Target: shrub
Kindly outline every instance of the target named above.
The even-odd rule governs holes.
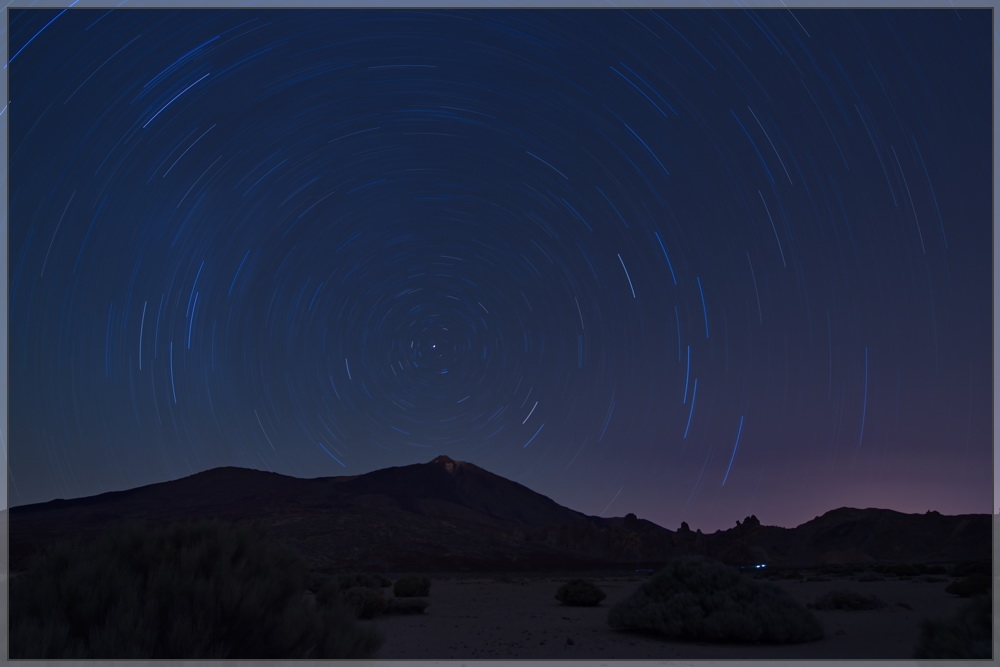
[[[874,595],[868,596],[853,591],[841,590],[827,592],[814,602],[807,605],[809,608],[821,610],[847,610],[851,611],[880,609],[885,607],[886,603]]]
[[[316,593],[316,604],[323,607],[332,605],[342,603],[342,592],[338,583],[328,578],[323,584],[321,588]]]
[[[425,597],[429,595],[430,581],[426,576],[409,576],[398,579],[394,584],[393,589],[395,597]]]
[[[371,619],[385,611],[387,606],[387,601],[379,588],[365,587],[358,587],[350,588],[343,592],[343,598],[345,603],[355,614],[359,619]]]
[[[974,574],[980,574],[988,576],[992,576],[992,560],[979,560],[977,561],[965,561],[951,565],[949,575],[956,577],[965,577]]]
[[[739,642],[795,643],[817,640],[823,638],[823,628],[816,617],[775,584],[741,578],[738,570],[710,560],[697,557],[685,557],[673,561],[641,586],[629,597],[612,607],[607,618],[612,627],[653,633],[673,639]]]
[[[946,592],[963,597],[969,597],[990,591],[992,584],[992,578],[987,575],[976,573],[951,583],[945,589]]]
[[[856,581],[863,582],[878,582],[886,580],[884,577],[874,574],[866,574],[859,577]]]
[[[977,595],[950,619],[926,620],[921,622],[920,638],[913,657],[919,659],[991,659],[992,655],[992,623],[991,600],[989,595]]]
[[[428,607],[429,603],[427,599],[421,598],[392,598],[387,600],[388,604],[386,611],[387,614],[395,614],[399,615],[412,614],[420,614]]]
[[[328,581],[329,577],[318,573],[311,573],[308,580],[307,589],[310,593],[318,593]]]
[[[570,581],[564,584],[557,590],[555,598],[566,605],[575,606],[597,606],[607,595],[597,586],[591,582],[578,578]]]
[[[345,591],[348,589],[357,587],[368,588],[385,588],[390,586],[392,582],[381,574],[371,574],[355,573],[351,574],[341,575],[338,579],[340,589]]]
[[[380,634],[356,625],[355,619],[343,604],[310,605],[304,596],[309,573],[296,553],[275,545],[254,529],[213,520],[153,527],[135,523],[114,525],[96,538],[59,543],[38,556],[29,571],[10,582],[10,658],[141,659],[202,659],[361,658],[374,656],[382,641]]]

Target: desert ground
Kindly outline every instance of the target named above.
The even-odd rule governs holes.
[[[679,642],[613,630],[606,621],[609,608],[640,586],[646,574],[584,576],[600,586],[608,597],[597,607],[562,606],[553,596],[560,585],[576,575],[475,575],[463,574],[431,576],[430,605],[422,615],[381,617],[363,622],[379,629],[385,637],[378,659],[660,659],[911,659],[918,641],[920,620],[951,615],[967,601],[943,591],[952,578],[916,576],[908,580],[888,577],[883,581],[861,582],[854,576],[829,577],[829,581],[779,580],[775,582],[804,605],[831,590],[850,590],[879,597],[888,606],[872,611],[814,611],[824,626],[825,638],[815,642],[790,645],[727,645]]]

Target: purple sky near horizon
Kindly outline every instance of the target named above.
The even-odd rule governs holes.
[[[794,526],[839,506],[882,507],[906,512],[985,513],[993,511],[992,361],[992,19],[990,10],[65,10],[9,9],[9,505],[130,488],[229,464],[302,477],[350,475],[447,456],[479,465],[590,515],[637,515],[675,530],[682,520],[709,533],[754,513],[764,524]]]

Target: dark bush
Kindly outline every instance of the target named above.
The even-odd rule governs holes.
[[[428,596],[431,583],[427,577],[423,576],[409,576],[398,579],[394,584],[393,589],[395,597],[424,597]]]
[[[420,598],[391,598],[387,600],[388,606],[386,610],[386,614],[404,615],[407,614],[422,614],[429,604],[428,599]]]
[[[886,580],[884,577],[874,574],[865,574],[859,577],[856,581],[863,582],[878,582]]]
[[[560,586],[556,593],[555,598],[566,605],[573,606],[597,606],[607,595],[597,586],[591,582],[578,578],[570,581]]]
[[[387,607],[387,600],[379,588],[358,586],[343,591],[343,599],[345,603],[355,614],[359,619],[370,619],[384,612]]]
[[[972,574],[964,578],[953,582],[945,588],[946,592],[963,597],[969,597],[990,591],[992,584],[992,577],[982,574]]]
[[[275,545],[255,529],[217,521],[165,525],[117,524],[96,538],[63,542],[41,554],[26,573],[10,581],[10,658],[139,659],[220,659],[361,658],[374,656],[383,639],[377,633],[357,626],[354,618],[343,604],[310,605],[305,594],[309,574],[297,554]]]
[[[311,573],[308,578],[307,589],[310,593],[318,593],[326,584],[329,579],[327,575],[316,573]]]
[[[816,617],[775,584],[742,578],[738,570],[710,560],[698,557],[684,557],[672,562],[642,585],[629,597],[612,607],[607,618],[612,627],[653,633],[673,639],[727,642],[795,643],[817,640],[823,638],[823,628]]]
[[[321,588],[316,593],[316,601],[317,605],[323,607],[343,603],[341,590],[338,583],[334,580],[328,579],[323,584]]]
[[[973,561],[965,561],[951,564],[947,573],[954,577],[965,577],[974,574],[980,574],[989,576],[993,575],[992,560],[975,560]]]
[[[992,602],[989,595],[977,595],[950,619],[925,620],[921,622],[920,638],[913,657],[919,659],[992,659]]]
[[[886,603],[874,595],[864,595],[853,591],[841,590],[827,592],[818,598],[814,602],[806,605],[810,608],[820,610],[847,610],[851,611],[880,609],[885,607]]]
[[[380,574],[353,573],[339,576],[338,581],[341,590],[345,591],[351,588],[359,587],[366,588],[384,588],[389,587],[392,583],[389,579]]]

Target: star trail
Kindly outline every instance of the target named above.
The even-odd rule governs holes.
[[[8,9],[9,267],[9,504],[16,505],[97,494],[177,478],[218,466],[243,466],[300,477],[350,475],[447,456],[477,464],[588,514],[632,512],[665,526],[715,531],[754,513],[764,524],[794,526],[836,507],[882,507],[907,512],[988,513],[992,505],[992,16],[990,10],[642,9],[66,9]]]

